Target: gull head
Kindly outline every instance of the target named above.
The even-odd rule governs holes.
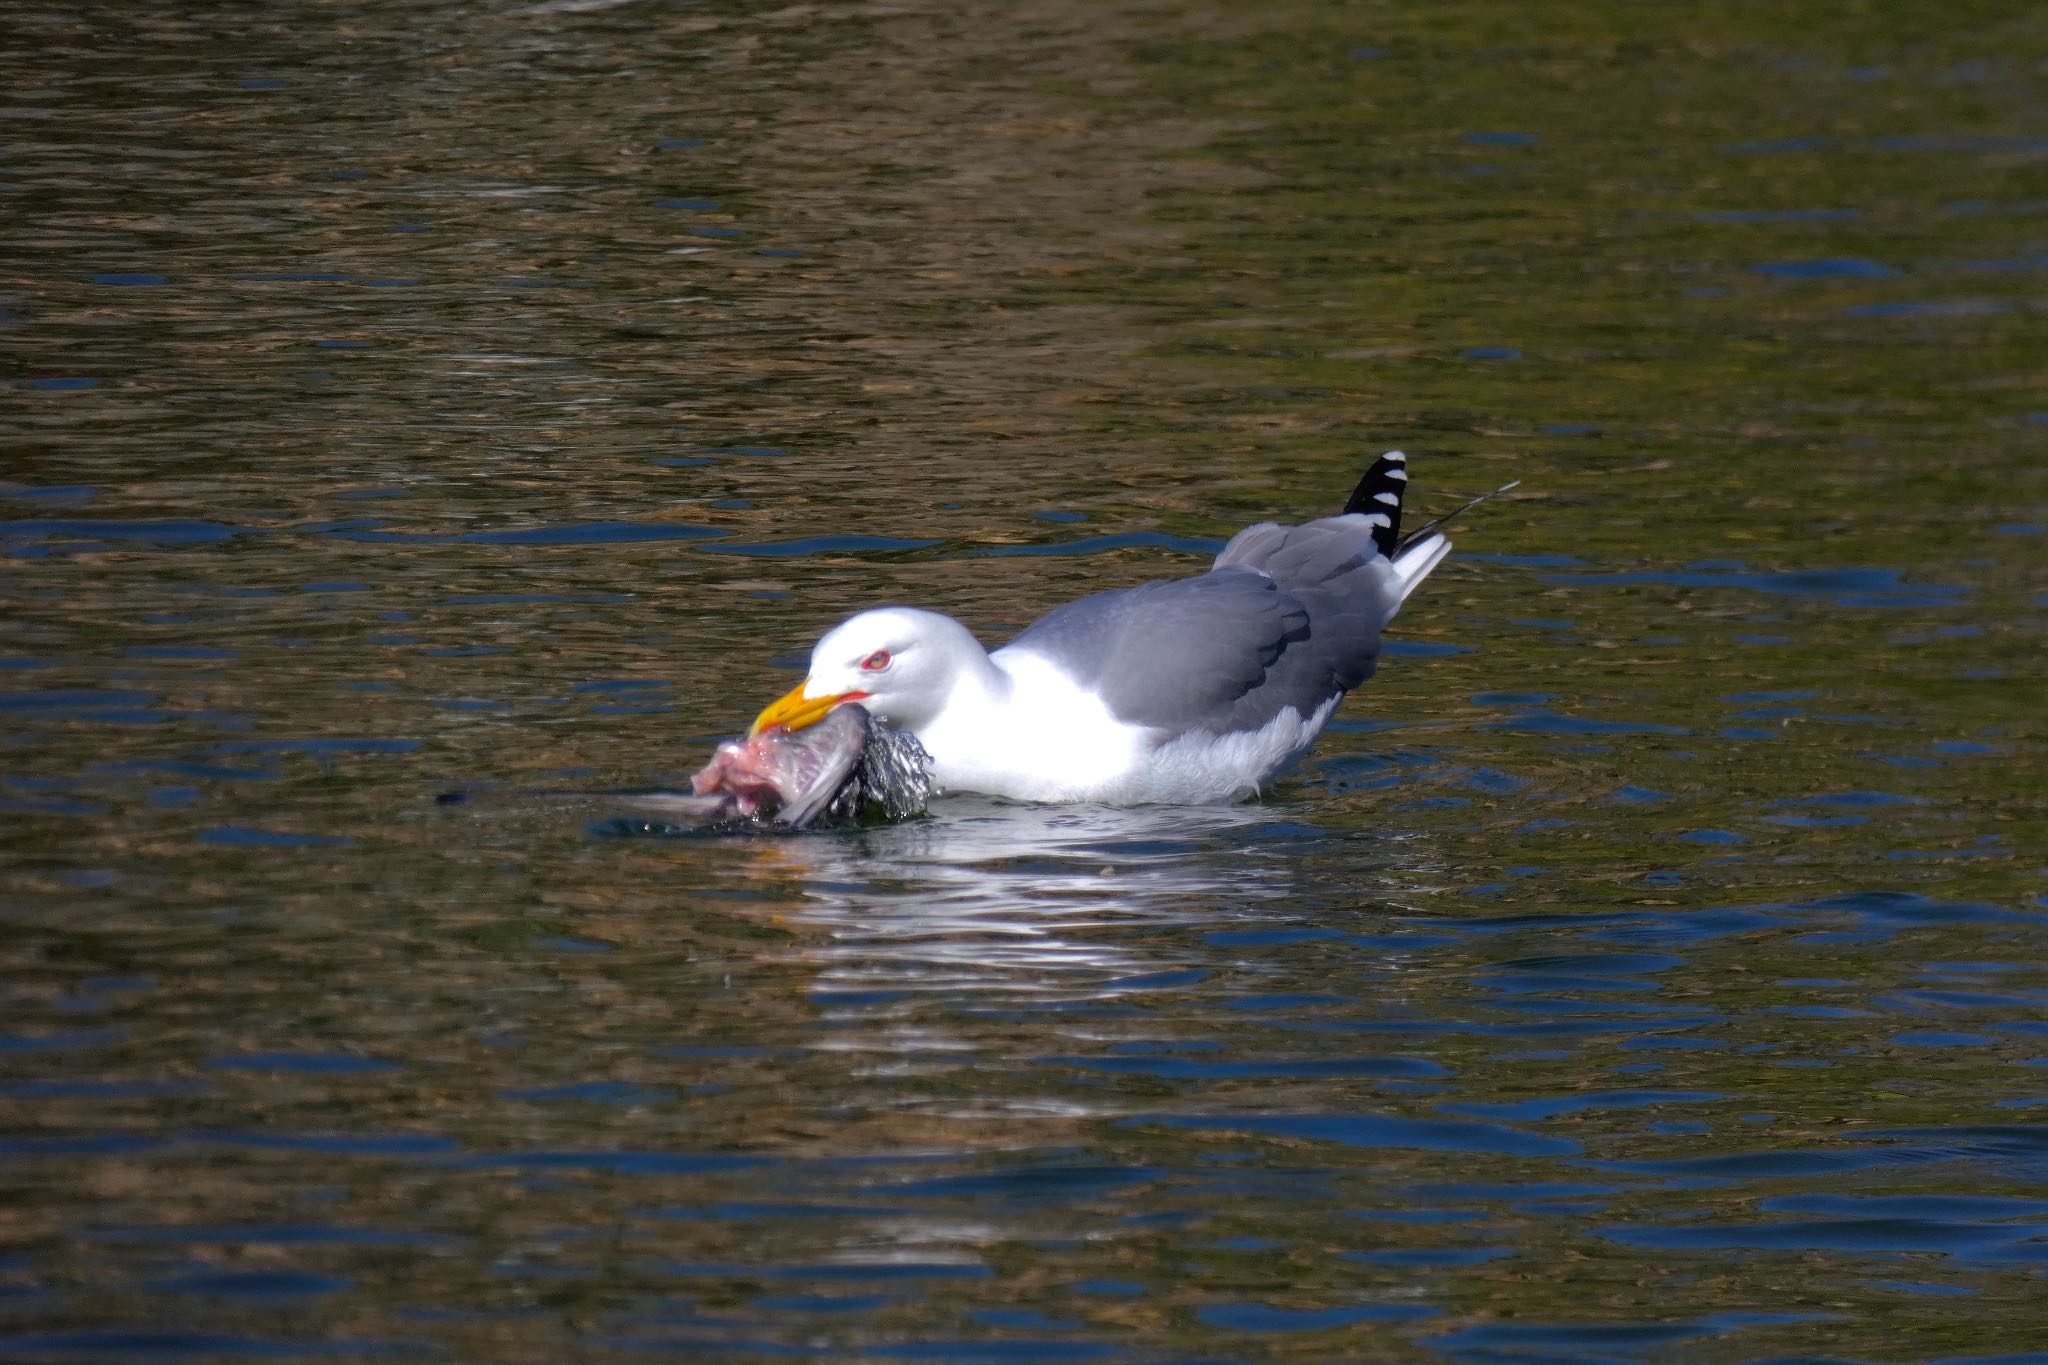
[[[918,732],[942,711],[963,671],[987,656],[969,631],[952,618],[930,611],[904,607],[888,607],[861,612],[828,631],[815,645],[805,681],[763,710],[752,725],[753,734],[778,724],[794,731],[814,723],[842,703],[858,701],[876,718],[899,729]]]

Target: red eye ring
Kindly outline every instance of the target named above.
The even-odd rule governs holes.
[[[861,668],[867,671],[880,671],[886,669],[891,661],[891,656],[888,650],[884,649],[875,651],[862,661]]]

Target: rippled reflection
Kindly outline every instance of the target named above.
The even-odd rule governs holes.
[[[1167,931],[1199,928],[1226,913],[1284,899],[1292,889],[1285,864],[1248,857],[1230,869],[1231,855],[1262,818],[1256,808],[1184,809],[1047,808],[953,799],[926,820],[851,837],[785,840],[760,855],[801,875],[806,899],[788,918],[803,934],[802,960],[815,969],[810,994],[828,1009],[897,993],[942,1001],[949,1010],[1048,1008],[1087,1003],[1110,1007],[1184,964],[1184,956],[1161,943]],[[942,1033],[859,1028],[873,1013],[856,1009],[835,1044],[887,1052],[948,1047]]]

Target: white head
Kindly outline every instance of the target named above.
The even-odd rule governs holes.
[[[809,672],[804,683],[765,709],[753,724],[755,733],[777,723],[797,730],[816,721],[839,703],[858,700],[876,718],[915,734],[939,714],[963,672],[987,656],[968,630],[948,616],[916,608],[888,607],[861,612],[828,631],[813,649]]]

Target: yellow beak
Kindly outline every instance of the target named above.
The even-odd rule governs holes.
[[[749,733],[754,736],[775,725],[782,725],[792,732],[816,723],[833,708],[844,701],[860,699],[868,694],[856,691],[818,698],[805,697],[805,684],[800,684],[762,710],[753,723]]]

